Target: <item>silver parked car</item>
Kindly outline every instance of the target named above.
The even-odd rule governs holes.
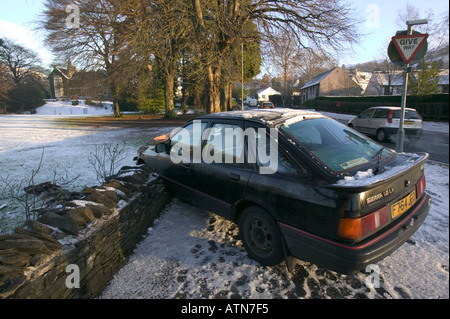
[[[353,128],[362,133],[369,136],[374,136],[380,142],[385,141],[389,139],[394,142],[400,125],[401,107],[383,106],[376,106],[368,109],[361,113],[350,121],[349,121],[348,126]],[[422,135],[423,120],[419,113],[415,109],[409,108],[405,108],[404,128],[406,137],[411,139],[418,138]]]

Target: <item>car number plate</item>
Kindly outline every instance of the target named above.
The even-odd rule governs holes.
[[[416,192],[414,191],[402,199],[391,205],[391,215],[393,219],[400,215],[412,207],[416,200]]]
[[[411,121],[406,121],[405,120],[404,125],[414,125],[415,123]]]

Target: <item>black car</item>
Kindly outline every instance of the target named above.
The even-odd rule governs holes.
[[[272,109],[274,108],[274,104],[273,103],[269,101],[270,102],[262,102],[258,108],[262,109],[269,108],[267,109]]]
[[[287,110],[259,110],[217,113],[198,117],[172,133],[165,141],[143,147],[138,152],[137,162],[146,164],[166,181],[169,189],[195,204],[237,223],[239,227],[241,240],[250,257],[265,265],[275,265],[290,255],[342,273],[354,273],[388,256],[410,238],[426,218],[432,200],[425,192],[424,164],[429,154],[398,153],[380,145],[349,127],[315,112]]]

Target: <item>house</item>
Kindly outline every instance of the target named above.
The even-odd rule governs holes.
[[[66,97],[66,93],[64,90],[65,87],[67,87],[68,83],[72,78],[75,73],[77,72],[76,67],[72,66],[71,60],[69,58],[67,69],[63,69],[58,67],[54,67],[48,77],[49,82],[50,86],[50,92],[51,98],[56,99]]]
[[[403,71],[392,71],[388,72],[384,71],[374,71],[370,79],[369,83],[363,95],[369,96],[378,95],[401,95],[403,91]]]
[[[258,97],[258,101],[261,102],[269,101],[269,96],[274,95],[281,95],[281,93],[279,91],[275,90],[271,87],[269,87],[258,91],[257,93]]]
[[[110,97],[108,83],[106,75],[103,71],[99,70],[95,71],[87,71],[83,70],[79,71],[72,64],[69,58],[67,69],[56,67],[55,66],[48,77],[50,85],[50,94],[52,99],[66,99],[75,96],[79,98],[101,100],[108,100]]]
[[[319,96],[356,96],[361,95],[362,88],[354,81],[339,67],[334,68],[316,76],[302,86],[300,90],[301,102],[302,104],[311,99],[315,99]]]
[[[361,94],[364,94],[367,88],[371,78],[372,74],[371,72],[365,72],[361,71],[356,68],[352,69],[344,70],[351,79],[360,86],[362,90]]]
[[[381,71],[375,71],[372,75],[364,95],[401,95],[403,91],[404,71],[400,70],[401,71],[393,71],[389,72]],[[438,87],[440,93],[449,93],[449,69],[439,70],[439,78]],[[416,76],[418,75],[411,71],[410,76]]]
[[[441,93],[449,93],[449,69],[444,69],[446,70],[440,70],[439,75],[439,80],[438,85],[440,94]]]

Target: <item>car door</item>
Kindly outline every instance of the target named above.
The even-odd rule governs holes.
[[[294,159],[294,153],[290,151],[290,142],[281,137],[274,137],[277,142],[277,153],[273,155],[270,149],[269,140],[266,138],[266,153],[270,155],[270,161],[276,161],[276,170],[269,174],[262,174],[260,168],[265,166],[269,163],[258,160],[256,162],[256,166],[249,182],[245,195],[245,200],[256,204],[272,214],[277,221],[287,225],[317,233],[328,234],[334,230],[334,210],[330,208],[329,199],[326,195],[326,191],[316,186],[318,181],[314,179],[311,172],[307,167],[302,165],[300,158]],[[263,143],[257,143],[259,149]],[[261,138],[260,133],[257,138]]]
[[[171,137],[169,147],[169,152],[158,153],[156,160],[156,172],[162,176],[168,182],[170,188],[176,193],[188,200],[195,201],[199,198],[196,192],[197,182],[195,174],[195,166],[200,162],[198,152],[201,146],[201,142],[202,132],[208,123],[196,120],[187,124]]]
[[[360,132],[366,134],[370,134],[371,128],[371,121],[372,115],[374,111],[371,109],[369,109],[365,111],[361,113],[360,113],[354,121],[354,128]]]
[[[244,121],[238,120],[222,120],[212,120],[211,124],[205,132],[202,153],[202,161],[194,167],[197,184],[197,190],[199,194],[199,204],[205,208],[228,219],[231,217],[232,209],[233,205],[238,201],[243,198],[248,181],[252,173],[253,167],[247,162],[246,155],[246,140],[243,135]]]
[[[388,110],[386,109],[376,109],[371,119],[370,120],[370,124],[368,134],[372,135],[376,135],[379,128],[380,129],[386,128],[387,124],[388,116]]]

